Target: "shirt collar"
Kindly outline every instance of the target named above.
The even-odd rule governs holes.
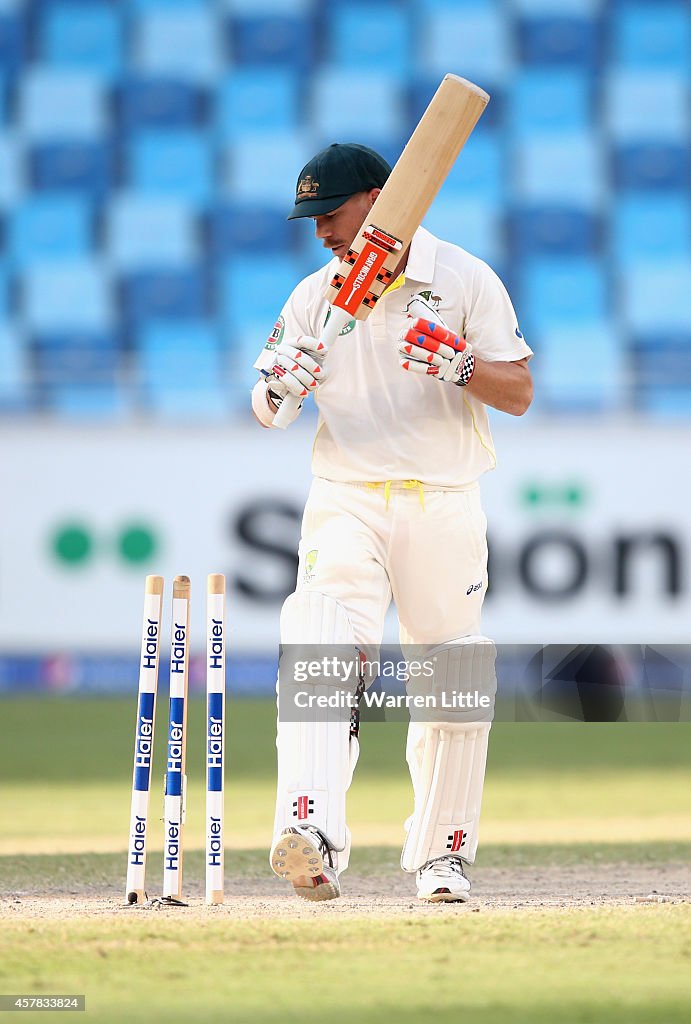
[[[405,270],[406,280],[411,280],[423,284],[432,284],[436,258],[437,240],[431,233],[420,226],[415,233],[412,240]]]

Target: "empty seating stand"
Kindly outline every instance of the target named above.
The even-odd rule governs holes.
[[[492,95],[489,106],[428,214],[427,227],[485,259],[505,275],[527,339],[536,350],[537,402],[546,411],[594,412],[621,409],[676,416],[691,414],[691,379],[686,370],[691,331],[691,131],[687,112],[691,78],[691,5],[685,0],[359,0],[346,4],[287,0],[5,0],[0,12],[0,416],[40,410],[67,416],[171,415],[178,406],[192,419],[247,413],[253,359],[295,283],[330,258],[308,222],[286,222],[299,170],[314,152],[333,141],[363,141],[394,163],[445,72],[475,80]],[[597,380],[585,380],[575,356],[577,348],[598,358]],[[655,375],[646,364],[645,351],[655,352]]]

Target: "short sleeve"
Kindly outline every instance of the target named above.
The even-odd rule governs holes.
[[[505,287],[495,272],[484,262],[477,260],[474,268],[471,300],[464,331],[466,338],[480,358],[489,361],[515,361],[532,356],[532,351],[523,338],[511,300]]]

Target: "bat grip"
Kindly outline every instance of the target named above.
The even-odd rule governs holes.
[[[284,397],[273,419],[272,426],[281,429],[285,429],[293,419],[301,400],[296,396],[288,392]]]
[[[331,306],[329,318],[320,335],[319,340],[328,348],[338,336],[345,325],[352,319],[352,315],[339,307]],[[274,417],[272,425],[280,429],[285,429],[293,419],[302,400],[289,392],[285,396]]]

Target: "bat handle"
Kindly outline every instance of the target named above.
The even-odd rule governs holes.
[[[331,306],[329,317],[318,339],[328,348],[338,336],[345,325],[352,319],[352,315],[339,307]],[[284,398],[273,419],[273,426],[283,430],[292,421],[299,405],[302,400],[289,392]]]

